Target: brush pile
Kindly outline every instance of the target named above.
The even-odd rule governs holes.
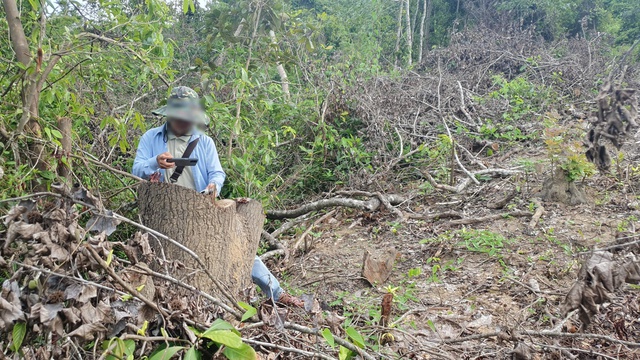
[[[170,269],[184,268],[184,264],[169,260],[161,265],[166,271],[160,273],[150,269],[157,258],[149,241],[158,241],[149,233],[136,232],[126,243],[107,240],[107,234],[118,224],[92,195],[82,190],[69,192],[34,194],[35,200],[22,200],[4,217],[5,235],[1,239],[0,273],[4,279],[0,301],[0,347],[9,358],[46,359],[115,359],[125,356],[132,359],[157,354],[171,358],[172,351],[187,358],[189,352],[211,359],[217,351],[226,359],[247,359],[260,358],[260,354],[279,353],[279,336],[271,334],[290,329],[287,342],[296,344],[290,351],[301,354],[333,352],[327,344],[314,344],[317,330],[286,321],[292,317],[304,322],[310,316],[303,310],[283,313],[281,309],[265,303],[257,309],[245,303],[217,299],[173,277]],[[223,332],[234,341],[217,338],[212,342],[201,332],[208,329]],[[308,309],[312,318],[320,313],[317,302],[310,299]],[[352,344],[337,338],[335,342],[345,342],[345,346],[355,348]],[[247,327],[241,320],[253,322]],[[86,230],[81,224],[86,221]]]

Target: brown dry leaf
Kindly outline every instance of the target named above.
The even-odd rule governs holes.
[[[111,306],[107,303],[108,299],[105,301],[106,300],[101,300],[98,304],[96,308],[96,310],[102,320],[100,322],[104,324],[109,324],[113,323],[114,319],[113,318],[113,310]]]
[[[106,216],[104,215],[96,214],[91,218],[87,221],[86,229],[91,232],[100,233],[104,232],[108,236],[115,232],[120,221],[112,217],[113,213],[110,211],[106,211]]]
[[[38,303],[31,308],[30,319],[38,319],[40,323],[53,332],[59,335],[63,335],[63,322],[57,314],[62,311],[64,307],[62,303],[54,304],[46,304]]]
[[[58,314],[65,306],[61,303],[55,304],[36,304],[32,309],[32,316],[36,314],[39,320],[42,324],[46,325],[55,318]]]
[[[59,262],[64,262],[70,259],[70,255],[68,251],[61,246],[56,244],[51,244],[50,248],[49,246],[50,251],[50,255],[49,255],[52,260]]]
[[[92,285],[78,284],[72,284],[65,289],[65,296],[66,300],[73,299],[79,303],[83,304],[96,297],[97,295],[97,291],[96,287]]]
[[[604,287],[606,289],[611,292],[615,290],[614,273],[614,269],[617,267],[615,262],[611,261],[607,262],[601,263],[593,267],[592,271],[593,273],[594,282],[596,283],[600,282]]]
[[[512,355],[512,359],[515,360],[530,360],[532,359],[531,354],[529,347],[525,343],[521,342],[518,342],[518,343],[514,349]]]
[[[34,239],[39,241],[41,243],[33,248],[36,249],[36,254],[41,255],[46,255],[47,259],[59,262],[64,262],[70,259],[70,254],[66,249],[52,241],[52,237],[57,240],[58,235],[55,231],[45,232],[44,230],[33,235]]]
[[[28,208],[25,206],[21,206],[20,204],[15,206],[9,211],[9,212],[4,220],[4,225],[7,226],[14,221],[20,217],[20,216],[28,211]]]
[[[56,223],[51,226],[51,227],[49,231],[50,233],[50,237],[52,241],[59,244],[63,244],[67,242],[70,236],[70,234],[67,227],[66,227],[60,223]]]
[[[279,309],[275,307],[265,304],[260,308],[261,318],[266,325],[274,328],[280,331],[284,331],[284,323],[288,314],[288,310],[284,309]]]
[[[77,337],[81,339],[86,341],[90,341],[94,339],[95,335],[108,331],[101,323],[96,322],[94,323],[86,324],[82,325],[78,328],[67,335],[70,337]]]
[[[96,308],[89,302],[86,302],[80,309],[81,315],[80,315],[84,323],[90,323],[95,321],[98,322],[102,322],[104,319],[101,317],[99,317],[99,314]]]
[[[65,323],[69,323],[75,326],[79,324],[81,321],[80,317],[75,313],[78,312],[78,308],[66,308],[61,311],[62,316],[64,317]]]
[[[77,222],[75,221],[74,221],[68,226],[67,230],[69,233],[70,237],[70,241],[79,241],[85,238],[85,231],[82,227],[78,226]]]
[[[640,284],[640,264],[631,253],[629,256],[628,262],[624,264],[622,268],[625,272],[624,277],[626,283],[635,284]]]
[[[24,318],[24,314],[22,310],[20,299],[20,289],[17,281],[13,281],[5,280],[2,285],[2,291],[0,299],[0,329],[7,331],[12,326],[13,322]]]
[[[182,322],[182,326],[183,330],[191,342],[195,344],[198,339],[198,338],[195,334],[185,322]]]
[[[362,274],[371,285],[380,285],[388,279],[393,269],[393,266],[398,255],[398,251],[393,248],[388,248],[372,255],[368,250],[365,250],[363,264]]]
[[[19,237],[23,238],[28,239],[32,238],[34,234],[44,231],[40,224],[28,224],[22,221],[18,221],[10,224],[7,230],[6,238],[6,242],[4,248],[6,249],[13,241]]]
[[[594,252],[582,267],[579,273],[578,279],[567,295],[562,306],[564,315],[568,314],[571,310],[579,309],[579,317],[583,324],[580,330],[584,330],[591,322],[591,318],[598,312],[598,306],[610,300],[611,296],[610,294],[621,288],[625,282],[632,283],[637,283],[640,279],[640,265],[636,260],[635,256],[631,254],[625,258],[614,258],[613,254],[609,252]]]
[[[153,252],[149,243],[149,234],[147,233],[142,234],[141,232],[137,232],[134,236],[134,238],[132,244],[135,246],[139,247],[140,250],[143,257],[147,258],[153,255]]]
[[[347,318],[337,314],[336,312],[327,312],[329,313],[325,313],[325,315],[324,320],[326,324],[330,329],[334,335],[340,335],[342,330],[341,331],[341,326],[344,321]]]
[[[61,208],[57,208],[47,213],[43,216],[45,219],[50,220],[56,222],[61,222],[65,220],[66,220],[67,216],[66,212],[62,209]]]

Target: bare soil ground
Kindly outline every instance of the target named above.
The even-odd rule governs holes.
[[[610,177],[599,175],[584,184],[591,204],[575,206],[544,202],[545,213],[532,231],[528,230],[529,218],[509,218],[469,225],[450,225],[451,220],[409,220],[403,223],[394,222],[392,213],[365,214],[345,210],[315,227],[307,243],[307,252],[296,256],[280,268],[286,286],[293,292],[314,294],[326,310],[348,318],[369,331],[372,341],[384,339],[383,333],[391,332],[395,340],[381,347],[382,352],[394,352],[404,358],[469,358],[517,358],[513,348],[523,341],[536,359],[558,358],[597,359],[606,357],[595,355],[592,351],[608,354],[614,358],[634,359],[640,357],[637,352],[625,352],[618,345],[599,340],[559,339],[554,345],[542,346],[538,338],[517,338],[520,330],[536,331],[549,330],[557,326],[564,331],[575,332],[579,324],[576,315],[563,324],[561,305],[590,249],[606,247],[622,234],[634,235],[640,216],[637,197],[630,187]],[[533,175],[521,192],[501,210],[488,210],[485,204],[505,195],[505,189],[516,187],[512,180],[494,181],[484,184],[472,194],[461,196],[446,194],[419,195],[407,211],[437,213],[455,210],[468,218],[502,213],[511,208],[532,209],[531,200],[540,189],[542,176]],[[587,332],[632,340],[640,337],[639,289],[627,285],[611,303],[605,303]],[[373,288],[362,276],[363,253],[395,248],[399,253],[394,269],[388,281]],[[394,329],[378,327],[382,295],[393,290],[395,297],[392,316]],[[491,333],[505,333],[513,335],[512,339],[485,337],[457,343],[465,337]],[[430,354],[424,353],[421,343],[438,342],[449,342]],[[624,329],[615,330],[614,322],[624,319]],[[584,350],[563,352],[563,347]]]

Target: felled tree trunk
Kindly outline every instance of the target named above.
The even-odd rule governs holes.
[[[192,190],[171,184],[145,182],[138,187],[138,199],[141,218],[144,225],[162,233],[186,246],[198,255],[210,273],[220,283],[234,296],[240,294],[243,290],[251,285],[251,271],[265,217],[261,204],[254,200],[220,200],[214,203],[212,196],[200,194]],[[185,251],[163,239],[159,239],[168,262],[176,260],[185,265],[184,269],[172,269],[172,275],[208,293],[222,297],[220,291],[209,276],[199,266],[196,260]],[[162,253],[157,242],[151,241],[152,246],[156,246],[156,255],[160,257]]]

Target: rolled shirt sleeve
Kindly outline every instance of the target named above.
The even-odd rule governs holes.
[[[209,184],[215,184],[219,196],[223,187],[226,176],[219,159],[219,157],[216,146],[211,138],[207,138],[207,148],[206,152],[207,156],[206,158],[207,164],[207,176]]]
[[[142,136],[139,142],[132,170],[133,174],[141,178],[146,179],[156,172],[160,169],[156,158],[157,154],[154,154],[152,140],[153,134],[149,132]]]

